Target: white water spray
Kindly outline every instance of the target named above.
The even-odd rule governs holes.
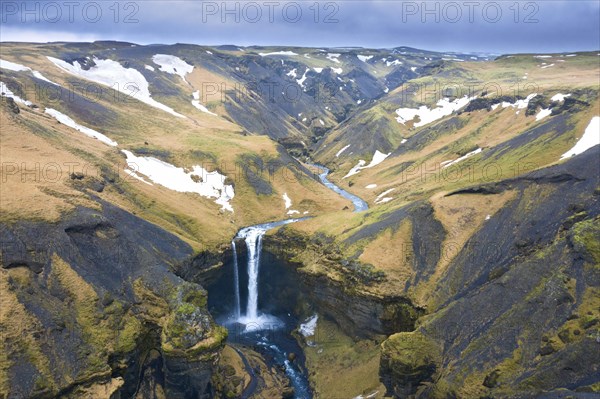
[[[241,315],[240,287],[239,280],[239,272],[238,267],[237,252],[235,242],[233,239],[232,244],[233,259],[234,273],[234,282],[235,304],[235,315],[236,319],[239,319]]]

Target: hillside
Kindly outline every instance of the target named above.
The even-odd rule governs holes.
[[[599,53],[504,55],[494,59],[477,54],[439,53],[404,47],[390,49],[149,45],[107,41],[90,43],[2,43],[0,55],[0,147],[2,187],[0,191],[1,290],[0,398],[238,397],[244,385],[227,385],[228,378],[263,381],[255,391],[267,396],[290,394],[284,380],[261,353],[238,346],[207,305],[214,285],[232,266],[231,242],[242,227],[297,217],[307,218],[266,233],[264,251],[288,266],[289,281],[272,300],[292,301],[291,286],[302,293],[289,309],[300,321],[317,313],[314,342],[296,333],[305,355],[308,379],[315,398],[396,397],[441,398],[562,396],[598,392],[600,305],[600,97]],[[331,182],[368,202],[369,210],[353,213],[352,202],[321,184],[314,162],[329,167]],[[244,369],[248,359],[260,370],[260,379]]]

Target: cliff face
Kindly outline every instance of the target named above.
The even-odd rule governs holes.
[[[393,334],[381,345],[380,376],[390,395],[397,397],[527,397],[559,390],[598,391],[598,328],[600,321],[600,254],[597,242],[600,235],[600,201],[598,163],[600,148],[596,147],[567,162],[497,183],[470,187],[446,194],[448,198],[467,195],[481,197],[510,191],[514,194],[503,206],[471,235],[449,261],[442,274],[436,267],[442,260],[440,252],[447,234],[426,202],[404,207],[357,232],[346,242],[354,242],[408,219],[412,222],[411,242],[415,243],[410,259],[412,273],[406,285],[393,293],[381,291],[382,281],[367,273],[368,265],[343,257],[344,250],[335,246],[332,239],[305,235],[290,225],[265,240],[265,247],[281,251],[294,262],[311,298],[321,312],[358,337]],[[428,245],[419,245],[419,237],[429,239]],[[422,309],[416,303],[427,304]]]
[[[149,391],[171,398],[211,397],[210,377],[227,332],[216,325],[206,310],[206,293],[201,286],[186,282],[171,272],[171,268],[192,261],[192,248],[173,235],[112,205],[99,201],[102,210],[79,208],[55,224],[43,222],[21,222],[0,225],[0,240],[2,244],[2,267],[0,271],[2,303],[2,368],[0,372],[0,396],[9,398],[62,396],[95,398],[144,397]]]
[[[438,304],[436,310],[421,320],[415,333],[393,335],[382,346],[381,376],[389,391],[399,398],[414,395],[418,397],[525,397],[559,389],[597,392],[599,363],[598,340],[600,272],[600,254],[597,243],[600,210],[597,160],[600,154],[597,147],[564,164],[546,169],[496,185],[496,189],[514,189],[519,194],[492,219],[469,239],[436,287],[434,295]],[[405,359],[415,356],[421,360],[413,364]],[[474,191],[487,191],[481,187]]]

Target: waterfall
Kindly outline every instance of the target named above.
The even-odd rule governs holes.
[[[235,316],[238,320],[241,315],[240,295],[239,272],[238,267],[237,252],[235,242],[233,239],[232,244],[233,259],[234,275],[234,282],[235,304]]]
[[[235,243],[232,243],[234,258],[234,266],[235,302],[236,307],[234,316],[236,321],[245,325],[245,331],[253,331],[282,325],[280,320],[272,315],[264,314],[259,314],[258,307],[259,286],[258,282],[259,278],[260,260],[263,236],[269,230],[276,227],[298,221],[304,219],[289,219],[281,221],[274,222],[243,228],[237,234],[236,239],[244,239],[247,248],[248,256],[247,270],[248,280],[248,296],[245,315],[240,315],[240,299],[239,276],[237,255]]]
[[[262,241],[262,237],[265,232],[266,231],[258,229],[256,230],[251,230],[245,239],[248,250],[248,297],[246,313],[246,318],[251,321],[258,319],[258,281]]]

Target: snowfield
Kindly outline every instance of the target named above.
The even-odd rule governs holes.
[[[357,57],[360,61],[365,62],[366,62],[374,57],[373,55],[368,56],[362,55],[357,55]]]
[[[431,109],[424,105],[416,109],[412,108],[400,108],[396,110],[397,117],[396,119],[399,123],[404,124],[412,120],[417,116],[421,119],[413,125],[416,127],[421,127],[447,116],[467,105],[472,100],[477,97],[469,97],[465,96],[450,102],[448,98],[441,99],[436,103],[437,107]]]
[[[379,194],[374,201],[375,204],[379,204],[388,202],[392,200],[394,198],[390,197],[384,197],[388,194],[395,190],[395,188],[391,188]]]
[[[482,148],[479,148],[455,160],[445,161],[441,163],[443,169],[447,168],[458,163],[475,155],[482,152]]]
[[[294,52],[290,51],[278,51],[276,52],[264,53],[260,53],[258,54],[262,57],[271,56],[297,56],[298,54]]]
[[[54,109],[49,108],[45,110],[45,112],[55,118],[57,121],[82,133],[89,137],[96,139],[110,146],[116,146],[119,144],[112,140],[103,134],[98,132],[94,130],[79,124],[72,119],[68,116]]]
[[[338,151],[335,156],[338,157],[347,149],[352,145],[349,145],[351,144],[347,145]]]
[[[596,116],[592,118],[583,135],[573,147],[568,151],[562,155],[560,159],[565,159],[574,156],[578,155],[595,146],[600,144],[600,116]]]
[[[51,57],[47,57],[51,62],[64,71],[87,80],[112,88],[122,93],[130,96],[146,104],[164,111],[181,118],[186,117],[176,112],[171,108],[154,100],[151,96],[149,89],[149,83],[141,73],[135,69],[123,67],[120,63],[109,59],[103,60],[94,57],[95,66],[85,71],[76,60],[73,65],[65,61]]]
[[[328,53],[326,57],[328,59],[336,63],[340,63],[339,59],[338,58],[342,54],[336,53]]]
[[[0,92],[1,96],[9,98],[12,98],[15,102],[28,106],[34,105],[31,102],[23,99],[16,95],[9,89],[8,88],[5,83],[1,82],[0,83]]]
[[[523,109],[527,108],[530,100],[537,96],[537,93],[533,93],[529,95],[524,99],[515,101],[515,103],[503,102],[501,104],[503,109],[504,108],[510,107],[518,109]]]
[[[307,73],[309,72],[309,69],[306,69],[306,70],[301,78],[296,80],[297,84],[301,86],[303,88],[305,88],[304,83],[307,77]]]
[[[48,79],[38,71],[32,71],[32,75],[36,78],[47,82],[60,87],[60,85]]]
[[[565,98],[569,97],[572,95],[570,94],[566,94],[566,95],[559,93],[558,93],[551,97],[551,101],[559,102],[563,102]]]
[[[536,116],[536,121],[539,121],[550,115],[552,111],[550,110],[552,109],[541,109],[537,115]]]
[[[8,61],[1,59],[0,60],[0,68],[9,70],[17,72],[27,71],[31,71],[31,69],[22,65]]]
[[[162,161],[153,157],[138,157],[131,152],[126,150],[121,150],[126,156],[129,171],[147,176],[151,181],[174,191],[196,193],[207,198],[215,198],[214,202],[221,206],[223,210],[234,212],[230,202],[234,197],[234,189],[232,185],[225,185],[226,176],[222,175],[216,171],[210,172],[200,166],[194,166],[189,174],[183,169]]]
[[[194,66],[187,63],[178,57],[170,55],[161,54],[157,54],[152,57],[152,61],[157,65],[159,65],[159,70],[166,73],[171,74],[179,75],[186,83],[185,75],[193,72]]]
[[[318,317],[317,313],[300,325],[299,330],[300,334],[305,337],[314,336],[315,334],[318,318]]]
[[[285,204],[285,208],[286,210],[290,208],[292,206],[292,202],[290,198],[288,197],[287,193],[284,193],[283,196],[282,195]]]
[[[17,72],[25,72],[30,71],[35,78],[42,80],[57,86],[61,86],[60,85],[48,79],[44,76],[38,71],[33,70],[30,68],[19,64],[4,60],[0,59],[0,68],[9,70]]]
[[[200,90],[193,92],[193,98],[194,98],[191,102],[193,106],[201,111],[209,114],[214,116],[218,116],[217,114],[210,111],[203,105],[200,102]]]
[[[391,153],[386,154],[379,152],[381,151],[376,150],[370,163],[365,166],[366,162],[367,161],[361,160],[349,171],[347,175],[342,178],[344,179],[358,173],[363,169],[371,168],[383,162]]]

